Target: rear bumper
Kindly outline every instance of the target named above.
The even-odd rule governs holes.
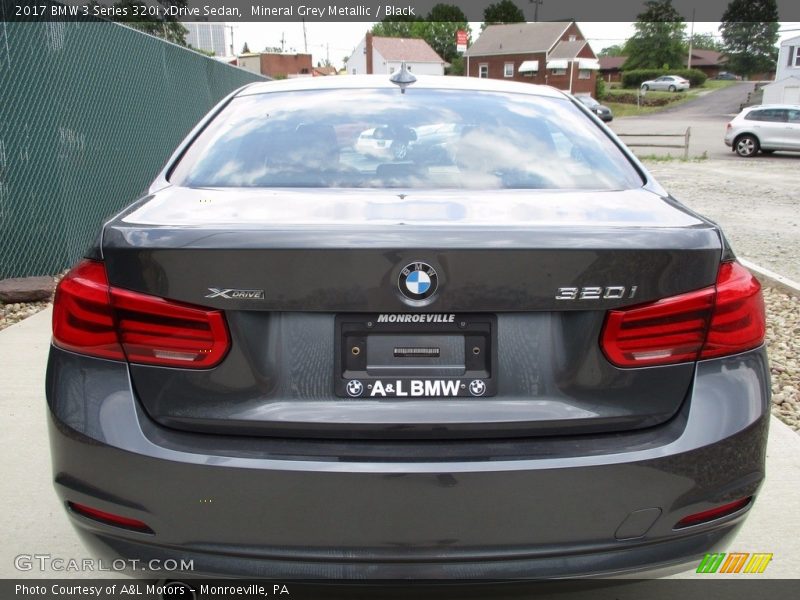
[[[111,527],[71,513],[70,518],[91,551],[105,559],[191,559],[193,575],[311,578],[468,578],[491,579],[602,576],[675,570],[727,545],[750,507],[713,522],[676,531],[673,527],[683,516],[756,493],[762,480],[768,422],[769,378],[764,349],[698,364],[692,393],[679,414],[664,426],[629,434],[542,439],[534,442],[361,443],[316,443],[313,456],[303,444],[287,440],[239,439],[173,432],[157,426],[144,415],[132,394],[126,364],[83,358],[53,348],[48,373],[51,443],[56,491],[61,498],[146,522],[155,533],[147,534]],[[348,444],[348,456],[336,451]]]

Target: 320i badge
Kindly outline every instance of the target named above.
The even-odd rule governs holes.
[[[706,555],[728,545],[756,501],[762,483],[770,400],[764,309],[759,283],[738,263],[718,225],[689,210],[666,192],[610,131],[577,100],[550,87],[478,78],[416,77],[403,68],[392,76],[306,78],[252,84],[231,94],[191,131],[142,198],[104,224],[97,243],[57,286],[46,387],[55,488],[71,521],[90,550],[104,559],[192,561],[195,575],[317,579],[507,579],[666,573],[694,566]]]

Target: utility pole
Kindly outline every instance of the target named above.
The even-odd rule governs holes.
[[[304,18],[302,20],[303,33],[304,41],[304,53],[308,55],[308,48],[306,30],[306,26]]]
[[[693,8],[691,25],[688,50],[687,69],[691,69],[692,58],[693,42],[693,34],[695,18],[695,9]]]
[[[538,22],[538,10],[540,5],[543,5],[544,0],[529,0],[529,2],[535,5],[534,20],[534,22]]]
[[[285,51],[285,32],[282,32],[282,36],[280,41],[281,43],[281,53],[284,53]]]

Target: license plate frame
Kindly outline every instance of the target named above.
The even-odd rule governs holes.
[[[495,315],[479,313],[360,313],[337,315],[335,321],[335,361],[334,384],[336,396],[344,398],[382,400],[390,399],[407,400],[461,398],[483,398],[495,396],[497,392],[497,320]],[[387,354],[386,342],[405,339],[411,342],[394,348],[394,353]],[[384,361],[382,365],[368,364],[368,359]],[[458,351],[458,338],[463,338],[463,352]],[[372,350],[379,345],[384,347],[378,352]]]

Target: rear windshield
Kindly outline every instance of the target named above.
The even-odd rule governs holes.
[[[169,177],[174,184],[195,187],[267,187],[549,189],[627,189],[642,186],[642,180],[632,165],[597,125],[568,100],[506,93],[418,89],[409,88],[404,95],[396,89],[356,89],[270,93],[234,98],[191,145]]]

